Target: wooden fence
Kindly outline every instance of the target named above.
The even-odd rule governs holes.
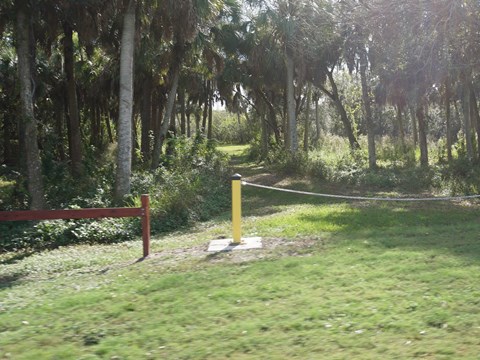
[[[16,221],[39,220],[68,219],[107,218],[141,217],[142,221],[143,257],[147,257],[150,252],[150,220],[149,195],[141,195],[141,208],[99,208],[83,209],[61,210],[43,210],[21,211],[0,211],[0,221]]]

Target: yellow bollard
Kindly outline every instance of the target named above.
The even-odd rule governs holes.
[[[232,216],[233,238],[233,244],[241,244],[241,175],[236,174],[232,176]]]

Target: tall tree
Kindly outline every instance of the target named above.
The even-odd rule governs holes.
[[[80,124],[80,117],[78,105],[74,66],[75,65],[74,54],[73,30],[68,21],[64,21],[63,25],[64,31],[64,38],[63,42],[64,54],[64,69],[66,76],[66,83],[67,97],[69,134],[70,154],[72,172],[74,176],[78,176],[82,174],[82,148]]]
[[[16,2],[16,47],[18,59],[18,70],[20,86],[21,104],[21,126],[24,132],[25,139],[24,143],[28,184],[28,188],[31,198],[30,208],[33,210],[40,209],[45,207],[43,180],[42,176],[40,154],[38,146],[37,131],[37,123],[34,112],[34,91],[33,86],[35,77],[32,71],[34,64],[34,49],[32,49],[33,40],[31,37],[32,32],[31,21],[31,11],[26,0],[21,0]]]
[[[120,60],[120,81],[119,104],[118,135],[117,166],[116,174],[115,195],[117,201],[121,201],[125,195],[130,194],[131,181],[132,149],[132,127],[133,105],[133,75],[134,53],[135,23],[135,16],[136,0],[129,0],[125,13],[123,21]]]

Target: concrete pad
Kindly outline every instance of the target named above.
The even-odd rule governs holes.
[[[212,252],[230,251],[241,250],[257,249],[262,248],[262,237],[252,237],[250,238],[242,238],[240,244],[234,244],[232,239],[228,239],[212,240],[210,243],[207,251]]]

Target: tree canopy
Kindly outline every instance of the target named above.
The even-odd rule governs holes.
[[[458,155],[454,150],[455,143],[462,144],[467,160],[475,163],[480,157],[480,119],[477,96],[480,89],[479,62],[480,2],[472,0],[409,0],[398,2],[387,0],[248,0],[160,0],[151,2],[139,0],[21,0],[0,3],[0,160],[5,166],[18,170],[27,181],[30,207],[39,208],[48,205],[48,188],[43,183],[51,164],[64,164],[74,178],[88,177],[88,168],[116,146],[116,196],[119,201],[130,192],[131,167],[156,170],[175,149],[174,138],[199,134],[211,139],[213,135],[213,107],[221,102],[230,112],[247,117],[261,142],[261,157],[266,157],[270,148],[284,148],[288,153],[295,154],[319,145],[319,137],[334,133],[346,137],[353,152],[360,147],[360,138],[366,135],[370,169],[377,168],[378,137],[388,136],[398,143],[404,154],[419,147],[419,165],[429,167],[429,142],[444,141],[448,162]],[[320,118],[319,107],[326,109],[327,115]],[[250,141],[239,133],[239,141]]]

